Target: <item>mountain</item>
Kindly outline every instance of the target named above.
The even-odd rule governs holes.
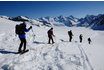
[[[78,23],[78,18],[76,18],[72,16],[67,17],[60,15],[62,16],[54,17],[56,18],[48,17],[44,17],[37,19],[39,20],[45,24],[49,24],[53,23],[53,26],[54,25],[57,25],[55,24],[54,23],[61,23],[58,25],[62,24],[66,26],[69,26],[70,27]]]
[[[79,23],[80,22],[77,26],[88,27],[97,16],[91,15],[86,15],[85,18],[83,18],[79,19]]]
[[[74,26],[83,27],[88,27],[95,30],[104,30],[104,14],[97,14],[99,15],[94,16],[96,15],[86,15],[85,18],[80,18],[80,19],[72,16],[72,15],[67,17],[63,16],[62,15],[54,18],[50,17],[44,17],[37,19],[40,21],[45,25],[52,26],[52,25],[59,26],[66,26],[70,27]]]
[[[28,24],[28,22],[32,24],[33,25],[39,26],[43,25],[43,23],[38,21],[39,20],[32,19],[26,16],[16,16],[18,17],[13,17],[8,19],[13,21],[20,22],[27,22]]]
[[[25,22],[23,21],[31,23],[32,25],[41,26],[46,26],[50,27],[55,26],[65,26],[70,27],[74,26],[81,27],[88,27],[95,30],[104,30],[104,14],[100,14],[98,15],[94,16],[96,15],[87,15],[83,18],[77,18],[71,15],[67,17],[61,15],[61,16],[54,17],[46,16],[48,17],[43,17],[35,19],[31,19],[31,18],[24,16],[19,16],[10,18],[12,17],[3,16],[0,16],[2,18],[14,21],[19,22]]]
[[[104,30],[104,15],[97,15],[99,16],[95,18],[97,19],[94,19],[90,25],[91,28],[95,30]]]
[[[83,18],[79,19],[79,21],[80,23],[76,25],[79,27],[88,27],[95,30],[104,30],[104,14],[100,14],[98,15],[94,16],[96,15],[86,15],[85,18]]]
[[[23,16],[16,16],[18,17],[14,17],[10,18],[10,20],[17,21],[30,21],[28,19],[30,18]]]
[[[9,19],[9,17],[7,16],[0,16],[0,18]]]

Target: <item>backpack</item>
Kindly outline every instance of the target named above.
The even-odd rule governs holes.
[[[70,31],[68,31],[69,36],[70,35]]]
[[[70,31],[67,32],[69,33],[67,34],[72,35],[72,32]]]
[[[88,37],[88,41],[91,41],[90,37],[89,39]]]
[[[21,34],[22,32],[21,28],[22,29],[21,23],[20,25],[16,25],[15,28],[15,33],[17,34]]]
[[[50,29],[48,32],[48,35],[52,35],[52,31]]]

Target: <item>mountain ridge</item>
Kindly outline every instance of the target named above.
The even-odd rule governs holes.
[[[1,16],[0,17],[3,18],[14,21],[20,21],[25,22],[23,21],[29,22],[34,25],[41,26],[45,25],[46,26],[54,26],[52,25],[59,26],[66,26],[70,27],[74,26],[79,27],[88,27],[95,30],[104,30],[104,14],[97,14],[99,15],[94,16],[96,15],[87,15],[83,18],[77,18],[71,15],[66,17],[67,16],[62,16],[62,15],[55,17],[50,17],[50,16],[38,18],[37,19],[33,19],[26,16],[19,16],[15,17]]]

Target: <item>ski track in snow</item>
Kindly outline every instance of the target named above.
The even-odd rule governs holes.
[[[83,68],[84,68],[84,70],[89,70],[87,69],[87,64],[88,64],[89,67],[90,67],[90,70],[94,70],[84,50],[81,46],[80,44],[78,44],[78,47],[81,53],[81,58],[83,59]],[[86,64],[86,63],[88,63]]]

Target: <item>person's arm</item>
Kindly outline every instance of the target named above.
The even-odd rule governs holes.
[[[31,30],[29,28],[25,30],[25,32],[29,32]]]
[[[25,27],[24,31],[26,32],[29,32],[32,27],[31,25],[27,30]]]
[[[52,37],[53,35],[53,30],[52,32]]]
[[[56,37],[55,36],[53,33],[53,30],[52,32],[52,36]]]

